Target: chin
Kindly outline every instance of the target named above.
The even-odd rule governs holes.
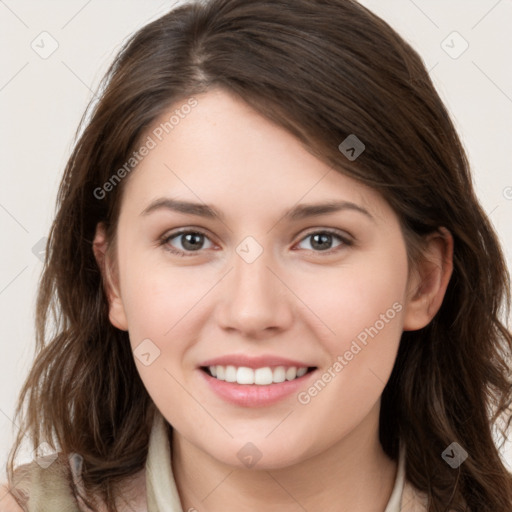
[[[308,457],[302,450],[300,454],[294,448],[295,445],[280,439],[276,443],[270,442],[257,442],[231,440],[228,446],[220,453],[208,450],[211,456],[224,464],[235,467],[238,469],[257,470],[274,470],[286,468],[300,463]]]

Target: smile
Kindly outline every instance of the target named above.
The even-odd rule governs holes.
[[[269,367],[251,368],[242,366],[238,367],[230,365],[225,366],[221,365],[203,367],[202,369],[218,380],[245,385],[249,385],[253,384],[260,385],[267,385],[276,384],[297,379],[303,376],[315,368],[289,366],[291,367],[279,366],[273,368]]]
[[[270,406],[290,396],[296,395],[316,374],[317,367],[293,366],[283,366],[251,368],[242,366],[238,367],[231,365],[215,365],[211,366],[203,366],[198,369],[203,381],[214,394],[223,400],[233,405],[244,407],[263,407]]]

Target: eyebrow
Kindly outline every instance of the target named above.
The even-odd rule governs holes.
[[[283,219],[290,221],[298,221],[305,218],[324,215],[346,210],[356,211],[363,214],[374,221],[373,216],[364,208],[350,201],[328,201],[320,203],[298,205],[285,212]],[[167,198],[160,198],[153,201],[142,211],[140,215],[148,215],[153,212],[160,210],[171,210],[179,213],[195,215],[211,219],[225,220],[225,215],[210,205]]]

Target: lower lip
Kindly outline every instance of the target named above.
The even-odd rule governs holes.
[[[199,371],[210,387],[216,394],[228,402],[237,405],[245,407],[258,407],[269,406],[294,393],[297,393],[304,384],[317,370],[311,371],[300,377],[293,380],[267,385],[241,385],[237,383],[222,381],[211,376],[200,368]]]

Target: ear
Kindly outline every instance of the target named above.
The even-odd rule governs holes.
[[[405,310],[403,330],[408,331],[418,330],[428,325],[440,308],[453,270],[453,238],[450,232],[442,226],[437,232],[428,236],[421,260],[417,262],[409,277],[408,288],[408,298]]]
[[[97,224],[93,245],[93,252],[98,265],[100,269],[105,290],[109,303],[109,319],[112,324],[119,329],[127,331],[127,320],[123,304],[119,290],[117,274],[115,271],[115,264],[111,260],[105,226],[102,222]]]

